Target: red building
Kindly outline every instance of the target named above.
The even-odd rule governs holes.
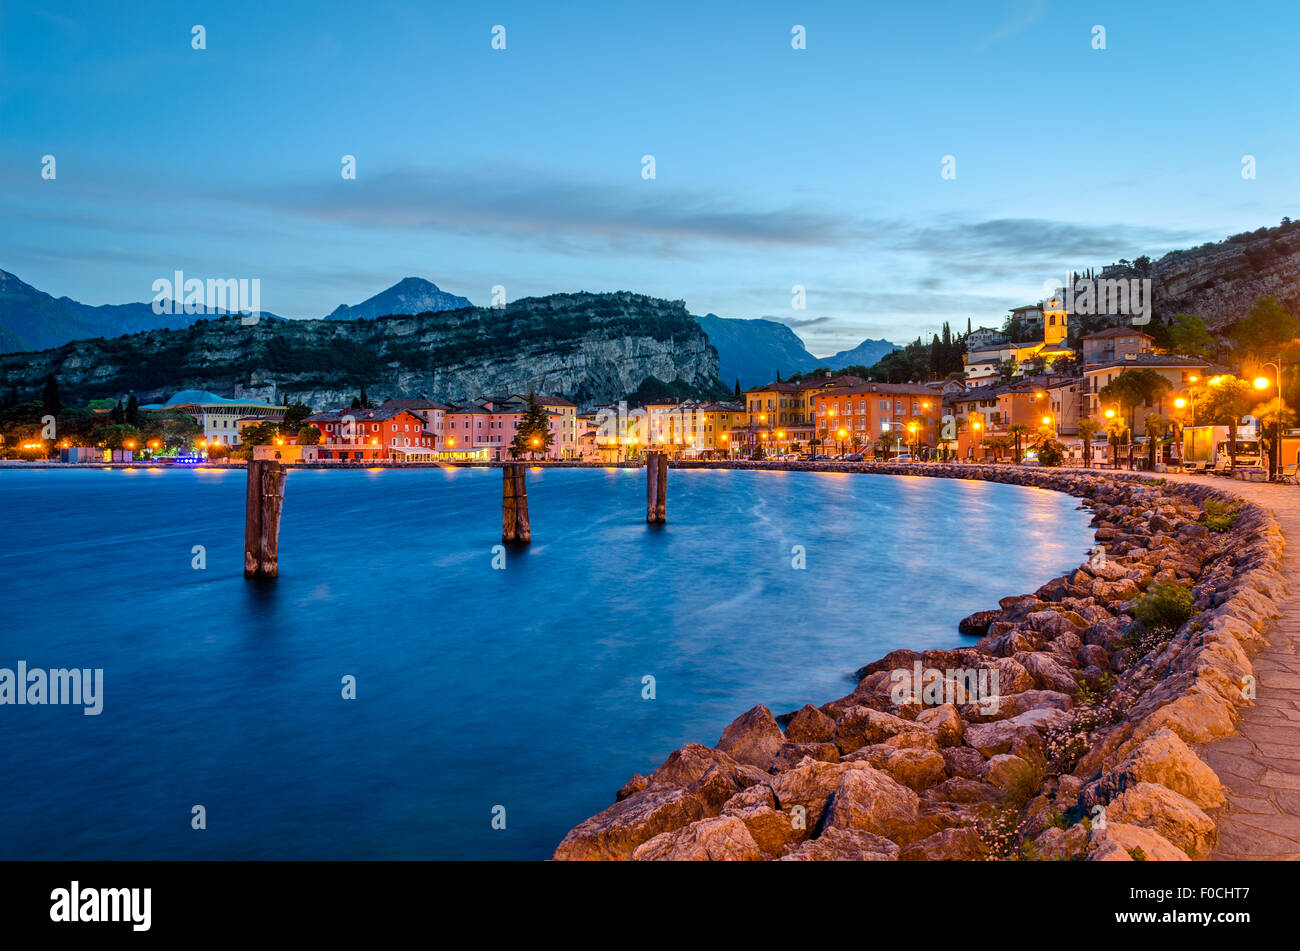
[[[303,447],[303,462],[360,461],[376,460],[397,461],[428,461],[434,458],[436,438],[434,433],[427,430],[424,419],[407,409],[343,409],[314,414],[304,419],[304,425],[316,426],[323,433],[320,445]]]

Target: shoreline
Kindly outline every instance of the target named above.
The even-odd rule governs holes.
[[[1013,595],[961,622],[958,634],[980,640],[945,650],[895,650],[857,670],[858,687],[846,697],[776,716],[761,704],[733,721],[713,748],[688,743],[649,776],[636,775],[618,791],[614,805],[574,827],[555,850],[555,860],[624,859],[649,860],[964,860],[992,858],[1121,860],[1206,858],[1215,843],[1223,786],[1195,749],[1234,732],[1240,710],[1253,702],[1253,674],[1248,657],[1262,648],[1282,590],[1280,525],[1265,509],[1213,484],[1187,484],[1140,472],[934,463],[716,462],[680,462],[677,467],[827,471],[974,479],[1050,489],[1082,499],[1092,508],[1095,544],[1106,552],[1029,594]],[[935,669],[950,693],[953,671],[977,670],[1001,675],[1000,710],[891,695],[890,684],[915,666]],[[1182,584],[1194,598],[1194,613],[1173,631],[1135,631],[1133,613],[1156,586]],[[1220,532],[1207,529],[1206,502],[1235,509],[1235,520]]]

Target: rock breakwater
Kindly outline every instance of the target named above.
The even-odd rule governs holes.
[[[1087,563],[1028,594],[1009,597],[961,622],[968,644],[945,650],[897,650],[859,669],[855,691],[836,700],[777,715],[756,706],[729,725],[713,748],[693,743],[675,751],[650,776],[635,775],[617,794],[615,804],[572,829],[554,852],[558,860],[961,860],[988,859],[1186,860],[1206,857],[1216,841],[1215,812],[1224,802],[1221,784],[1195,746],[1232,733],[1241,708],[1255,695],[1249,655],[1260,648],[1283,591],[1280,528],[1269,513],[1214,486],[1163,482],[1126,473],[936,464],[701,463],[700,467],[816,469],[988,480],[1052,489],[1078,496],[1093,511],[1097,545]]]

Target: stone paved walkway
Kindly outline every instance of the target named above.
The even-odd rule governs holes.
[[[1238,482],[1217,477],[1168,474],[1169,480],[1212,485],[1235,493],[1272,511],[1280,523],[1286,543],[1282,569],[1293,585],[1289,600],[1278,606],[1282,613],[1268,633],[1270,645],[1252,658],[1257,687],[1255,705],[1244,710],[1235,735],[1208,744],[1199,751],[1224,784],[1228,804],[1219,816],[1219,842],[1212,858],[1222,860],[1300,859],[1300,485]]]

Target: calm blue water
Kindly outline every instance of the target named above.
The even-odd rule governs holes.
[[[0,706],[0,859],[369,858],[546,858],[570,826],[611,804],[617,787],[686,742],[714,743],[728,721],[758,702],[781,712],[851,691],[851,671],[893,648],[957,645],[956,621],[1077,565],[1091,542],[1086,516],[1068,496],[1013,486],[919,478],[814,473],[672,471],[667,527],[646,527],[642,470],[531,470],[529,481],[534,544],[494,571],[492,547],[500,541],[500,476],[497,470],[294,471],[288,477],[278,582],[256,584],[242,578],[242,471],[0,471],[4,540],[0,548],[0,667],[100,667],[105,669],[104,713],[85,717],[76,706]],[[206,806],[208,829],[190,830],[192,805]],[[357,677],[357,700],[341,699],[341,677]],[[206,546],[207,570],[191,568],[194,545]],[[644,675],[656,677],[657,699],[641,699]],[[790,567],[795,545],[806,549],[806,571]],[[490,827],[496,805],[506,807],[506,830]]]

